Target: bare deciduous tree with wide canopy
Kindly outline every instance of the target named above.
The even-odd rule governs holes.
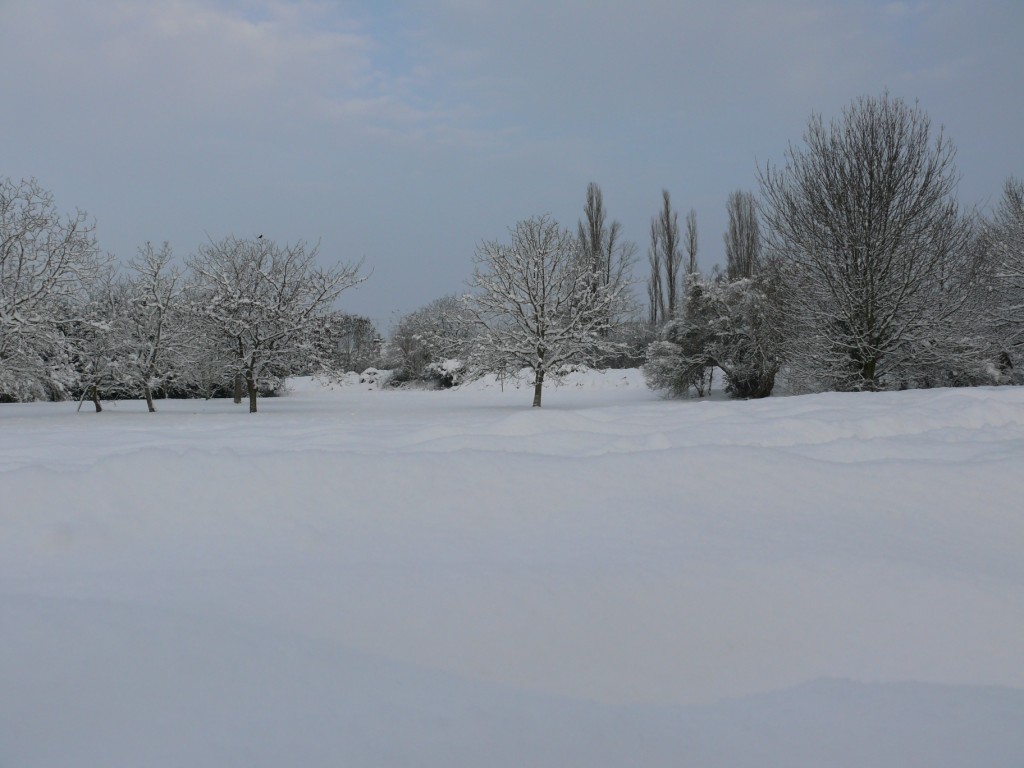
[[[886,375],[942,346],[943,334],[957,334],[955,318],[964,305],[971,277],[969,220],[960,213],[954,194],[957,181],[953,145],[941,130],[934,136],[928,116],[918,107],[887,95],[856,99],[838,119],[826,124],[819,115],[811,116],[802,147],[790,146],[783,168],[768,167],[760,173],[764,218],[769,230],[770,257],[781,274],[783,307],[789,341],[787,358],[795,374],[819,380],[827,389],[872,390],[882,388]]]

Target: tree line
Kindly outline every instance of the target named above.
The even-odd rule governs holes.
[[[687,212],[682,227],[667,190],[651,222],[645,307],[632,290],[637,248],[606,213],[601,188],[591,183],[575,231],[541,215],[514,224],[506,238],[477,245],[467,292],[443,297],[399,319],[384,342],[369,321],[334,308],[340,293],[364,280],[360,263],[321,267],[316,246],[230,237],[203,245],[178,269],[168,246],[147,245],[122,269],[100,254],[85,214],[59,215],[49,194],[33,181],[0,181],[0,400],[78,398],[145,397],[152,411],[154,394],[181,396],[232,395],[257,410],[257,395],[274,390],[287,375],[378,366],[394,369],[393,382],[428,381],[447,386],[483,372],[532,371],[535,407],[541,404],[544,383],[575,365],[622,367],[643,364],[649,386],[682,397],[709,393],[714,370],[721,371],[728,394],[740,398],[768,396],[782,377],[792,391],[861,390],[1016,383],[1024,334],[1024,183],[1011,177],[990,216],[960,206],[956,198],[955,147],[919,107],[885,94],[857,99],[830,123],[812,114],[801,143],[789,146],[782,164],[759,169],[759,195],[741,190],[728,197],[724,269],[700,270],[696,211]]]
[[[623,239],[617,221],[607,226],[600,188],[591,184],[575,239],[565,230],[558,241],[567,265],[584,265],[580,285],[612,286],[600,331],[574,337],[572,353],[559,352],[558,363],[643,364],[649,386],[680,397],[709,393],[714,370],[721,371],[727,393],[738,398],[767,397],[782,376],[791,391],[874,391],[886,389],[1016,383],[1020,380],[1019,350],[1024,340],[1024,183],[1009,178],[994,212],[987,217],[958,205],[955,194],[958,178],[953,144],[920,107],[886,95],[856,99],[832,122],[812,114],[801,144],[790,145],[783,164],[759,169],[759,194],[737,190],[727,200],[728,226],[724,234],[725,266],[706,273],[699,268],[696,211],[687,212],[682,227],[667,190],[651,222],[645,316],[622,288],[637,249]],[[574,301],[537,302],[539,293],[507,279],[509,269],[524,277],[547,270],[552,240],[538,241],[530,230],[555,224],[543,218],[521,222],[512,231],[507,254],[491,243],[479,246],[472,292],[460,303],[454,296],[403,318],[392,338],[392,364],[408,376],[450,382],[459,369],[448,357],[473,360],[472,349],[449,345],[444,327],[453,327],[451,317],[471,315],[461,328],[505,323],[508,333],[486,333],[487,370],[499,370],[511,364],[533,368],[537,388],[552,371],[549,340],[573,325],[560,308]],[[409,366],[405,350],[414,352],[418,363]]]
[[[89,398],[100,411],[102,398],[144,397],[150,411],[155,410],[154,395],[191,397],[229,394],[256,412],[258,394],[272,392],[286,376],[318,370],[337,370],[342,340],[364,332],[358,319],[339,312],[333,306],[340,293],[362,281],[361,264],[320,265],[316,246],[299,243],[282,245],[261,236],[249,240],[230,237],[204,244],[186,259],[184,270],[175,263],[170,246],[146,244],[123,268],[98,250],[93,226],[82,212],[61,216],[50,195],[34,180],[17,182],[0,179],[0,399],[7,402],[43,399]]]
[[[725,275],[688,277],[685,309],[664,323],[659,339],[649,350],[647,372],[651,383],[679,393],[698,390],[702,374],[714,365],[723,371],[729,392],[742,398],[768,395],[781,372],[793,391],[852,391],[1015,383],[1022,328],[1020,268],[1024,261],[1021,181],[1009,179],[994,214],[987,218],[961,207],[954,196],[958,179],[953,145],[920,108],[887,95],[857,99],[829,124],[816,114],[810,118],[801,145],[791,145],[781,166],[766,166],[759,173],[761,199],[740,195],[730,198]]]

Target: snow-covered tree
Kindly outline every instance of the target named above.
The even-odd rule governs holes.
[[[4,177],[0,182],[0,399],[22,400],[62,398],[75,386],[72,343],[68,334],[71,325],[81,319],[85,288],[100,275],[106,261],[96,246],[93,226],[81,210],[66,216],[57,211],[52,195],[33,180],[14,181]]]
[[[557,376],[565,364],[588,364],[619,346],[608,338],[609,322],[625,307],[627,283],[622,265],[612,264],[612,279],[607,282],[596,280],[593,267],[580,257],[581,241],[545,215],[518,222],[510,231],[510,243],[486,242],[477,247],[472,287],[477,290],[466,299],[480,332],[473,359],[486,370],[499,371],[529,368],[534,374],[534,407],[541,406],[543,384],[547,376]]]
[[[991,267],[991,285],[993,296],[989,308],[990,317],[996,329],[997,336],[1007,350],[1017,351],[1024,343],[1024,181],[1010,177],[1005,183],[1003,194],[991,220],[987,223],[985,235],[985,246]]]
[[[377,329],[369,318],[340,311],[329,312],[322,318],[318,344],[323,345],[323,352],[319,355],[319,359],[328,360],[330,368],[338,372],[361,372],[368,368],[381,366],[382,339]]]
[[[457,296],[449,295],[440,298],[421,308],[400,318],[392,330],[387,349],[387,364],[395,369],[397,381],[410,380],[433,381],[447,387],[456,384],[464,370],[475,334],[475,322],[464,302]]]
[[[708,279],[697,274],[688,276],[684,314],[666,324],[660,339],[650,346],[644,370],[646,380],[652,388],[665,390],[675,396],[684,396],[692,390],[700,397],[710,389],[710,373],[715,367],[721,370],[726,382],[726,392],[735,398],[756,398],[770,396],[781,364],[781,338],[774,319],[771,287],[766,278],[751,277],[736,280]]]
[[[194,314],[202,320],[210,337],[232,351],[232,373],[244,379],[251,413],[257,411],[258,381],[266,375],[285,375],[297,366],[328,365],[328,360],[318,359],[325,348],[315,337],[323,328],[321,320],[331,309],[334,302],[343,291],[361,282],[360,264],[339,264],[331,268],[322,267],[317,263],[318,247],[309,248],[302,242],[282,246],[267,238],[261,237],[246,240],[232,237],[203,245],[189,261],[196,281]]]
[[[790,146],[784,168],[767,168],[761,173],[762,209],[769,232],[770,257],[779,277],[787,338],[787,361],[792,374],[813,386],[846,390],[872,390],[899,384],[897,372],[943,348],[951,350],[962,333],[956,318],[963,312],[971,283],[971,234],[969,221],[959,212],[954,194],[957,178],[953,146],[941,130],[933,137],[929,118],[921,109],[886,94],[879,98],[860,98],[844,111],[841,118],[826,125],[820,116],[813,115],[804,136],[805,147]]]
[[[79,309],[79,316],[70,326],[68,333],[77,374],[77,385],[81,394],[79,405],[87,398],[91,399],[97,413],[102,411],[101,399],[105,397],[117,399],[131,395],[135,379],[128,363],[131,346],[125,331],[124,319],[126,315],[129,298],[127,282],[111,268],[90,284]]]
[[[196,328],[189,323],[185,302],[185,279],[180,270],[172,263],[173,255],[169,244],[165,242],[159,249],[147,242],[129,264],[131,271],[125,281],[122,313],[118,320],[125,348],[123,364],[136,392],[141,392],[151,413],[155,411],[154,390],[163,389],[175,376],[185,382],[194,363],[197,347]]]

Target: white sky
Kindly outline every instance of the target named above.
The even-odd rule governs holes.
[[[463,291],[477,242],[502,237],[516,220],[545,212],[574,228],[589,180],[601,184],[609,211],[645,255],[650,221],[667,187],[680,214],[697,209],[703,267],[721,261],[726,196],[736,188],[756,190],[757,164],[780,161],[788,142],[798,142],[812,110],[831,117],[857,96],[889,92],[920,104],[957,145],[964,204],[991,205],[1008,175],[1024,176],[1024,2],[1017,0],[698,2],[694,0],[519,0],[349,1],[216,0],[0,0],[0,175],[36,178],[54,193],[61,209],[83,208],[97,219],[100,246],[126,260],[142,242],[168,240],[182,257],[203,240],[229,234],[320,241],[323,259],[365,260],[373,278],[341,300],[344,308],[370,316],[380,325],[443,294]]]

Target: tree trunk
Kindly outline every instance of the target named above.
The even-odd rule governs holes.
[[[866,391],[875,391],[878,389],[876,377],[876,369],[877,361],[874,359],[864,361],[861,373],[863,381],[863,389]]]
[[[244,381],[243,374],[239,373],[236,373],[234,378],[233,387],[233,400],[235,404],[241,404],[244,392]]]
[[[147,381],[144,385],[144,393],[147,405],[148,411],[151,413],[156,411],[153,399],[152,391],[150,386]]]
[[[540,369],[536,371],[535,377],[533,407],[541,407],[542,390],[544,377],[544,369]]]
[[[91,394],[95,409],[95,410],[98,413],[103,411],[100,400],[97,386],[94,384],[91,388]]]
[[[249,413],[257,413],[257,391],[255,378],[251,369],[246,371],[245,378],[249,401]]]

